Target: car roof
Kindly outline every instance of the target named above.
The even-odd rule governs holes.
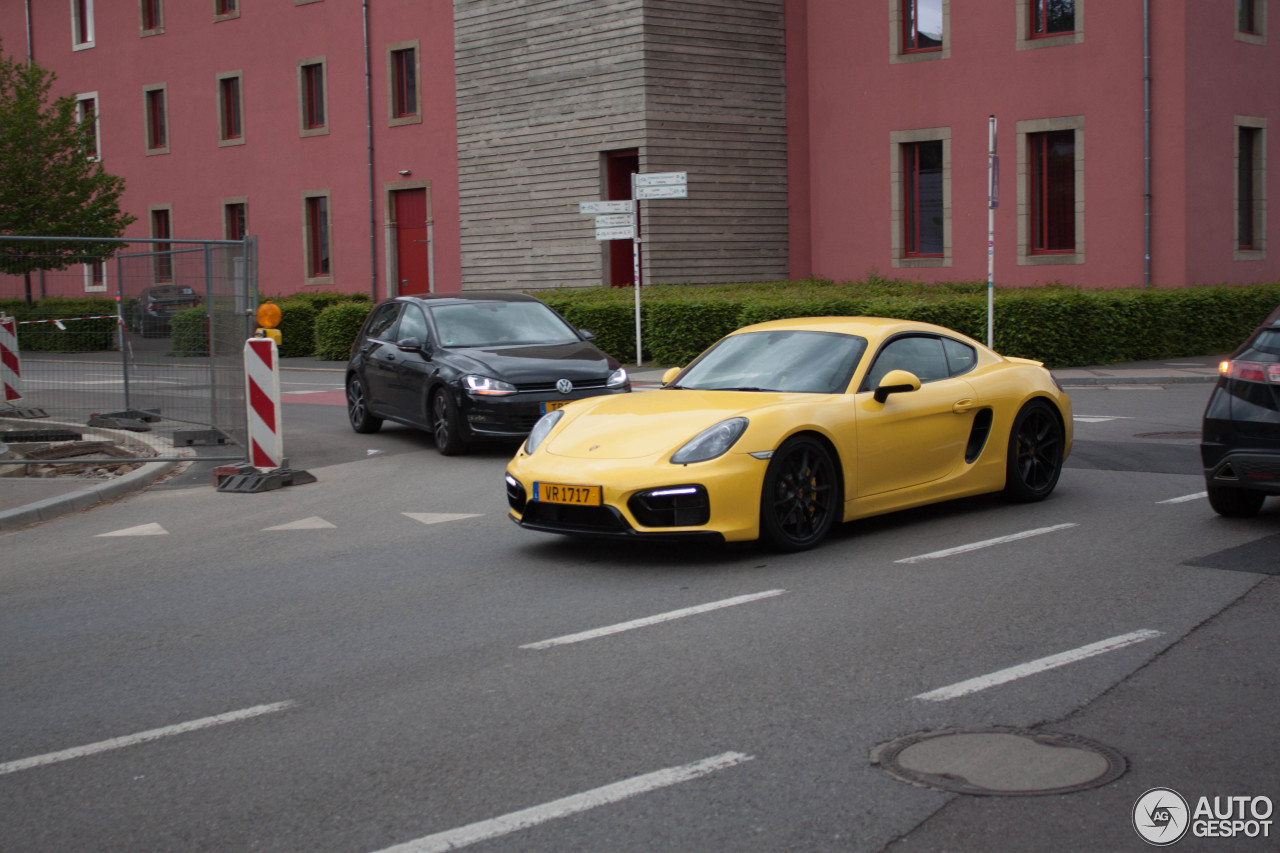
[[[397,297],[397,301],[409,302],[414,301],[427,305],[464,304],[486,302],[541,302],[535,297],[521,292],[493,291],[474,291],[451,294],[426,294],[408,295]]]
[[[880,317],[831,316],[792,318],[764,322],[739,329],[734,334],[754,331],[789,330],[829,332],[856,335],[871,338],[881,339],[904,332],[918,332],[944,335],[969,341],[969,337],[954,330],[922,322]]]

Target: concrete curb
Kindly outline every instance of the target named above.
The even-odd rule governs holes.
[[[185,461],[158,461],[145,463],[135,470],[120,477],[107,480],[87,482],[84,488],[46,499],[34,501],[23,506],[7,510],[0,510],[0,532],[8,532],[55,519],[140,490],[189,463]],[[99,429],[86,429],[80,425],[45,422],[41,425],[65,426],[79,430],[84,434],[117,441],[122,445],[134,448],[144,447],[162,455],[193,455],[189,449],[177,450],[151,438],[130,432]]]

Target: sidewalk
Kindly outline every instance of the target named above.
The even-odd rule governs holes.
[[[20,477],[0,477],[0,532],[13,530],[73,513],[146,487],[185,464],[181,462],[153,462],[119,478],[98,481],[73,478],[44,479]],[[1214,356],[1163,361],[1074,368],[1053,371],[1055,376],[1068,391],[1073,387],[1119,385],[1156,385],[1215,382],[1221,357]],[[290,358],[281,360],[281,369],[333,372],[340,375],[347,364],[342,361],[322,361],[310,358]],[[639,388],[653,388],[659,384],[665,367],[629,367],[633,385]],[[160,455],[175,456],[174,447],[156,447]]]

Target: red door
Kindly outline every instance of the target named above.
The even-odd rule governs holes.
[[[631,198],[631,173],[639,171],[639,157],[636,148],[607,153],[607,200],[626,200]],[[614,287],[632,286],[635,280],[634,271],[633,245],[631,240],[611,240],[609,244],[609,284]],[[636,220],[640,219],[637,210]]]
[[[422,294],[430,292],[430,275],[428,242],[426,188],[399,190],[393,193],[394,212],[396,221],[396,245],[398,276],[398,286],[396,292],[401,295]]]

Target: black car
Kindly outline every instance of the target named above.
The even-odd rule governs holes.
[[[630,392],[627,370],[591,342],[594,336],[569,324],[561,315],[535,297],[517,293],[484,292],[449,295],[403,296],[378,304],[370,314],[352,348],[345,379],[349,419],[356,433],[376,432],[386,419],[430,430],[441,453],[453,456],[475,440],[524,437],[541,415],[574,400],[597,395]]]
[[[174,315],[183,310],[199,306],[202,302],[202,296],[190,286],[171,284],[150,287],[142,290],[134,304],[132,318],[132,329],[143,337],[168,336],[171,332],[171,320]]]
[[[1232,517],[1254,516],[1261,508],[1267,495],[1280,495],[1280,310],[1279,306],[1233,355],[1221,365],[1221,375],[1212,393],[1204,415],[1201,453],[1210,504],[1221,515]]]

